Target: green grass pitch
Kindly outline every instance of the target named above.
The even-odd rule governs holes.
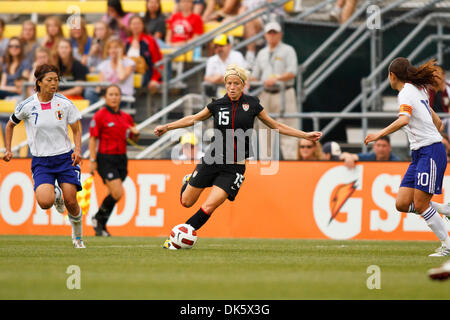
[[[223,239],[199,238],[195,248],[191,250],[168,251],[161,248],[164,238],[120,237],[103,238],[85,237],[87,250],[74,249],[68,236],[0,236],[0,299],[111,299],[208,300],[235,300],[248,299],[253,300],[344,299],[450,299],[450,281],[431,281],[427,275],[427,270],[443,263],[448,258],[432,258],[427,256],[438,246],[438,242],[388,241],[357,241],[258,239]],[[73,274],[65,272],[71,264],[79,267],[81,289],[67,289],[68,278]],[[379,266],[379,288],[368,289],[367,282],[375,284],[374,273],[367,273],[368,266]]]

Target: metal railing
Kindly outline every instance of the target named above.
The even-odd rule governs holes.
[[[169,54],[165,55],[162,60],[155,64],[156,67],[164,67],[161,71],[163,76],[163,80],[161,88],[162,92],[162,109],[168,104],[169,88],[180,81],[184,80],[201,71],[205,68],[207,62],[203,62],[196,66],[186,71],[181,75],[171,79],[168,73],[169,69],[168,67],[173,59],[186,53],[197,47],[207,44],[211,41],[219,34],[226,33],[237,27],[264,15],[269,16],[273,10],[286,4],[289,0],[280,0],[270,3],[266,3],[252,10],[243,13],[231,19],[212,31],[197,38],[186,45]],[[321,2],[313,7],[298,15],[296,19],[302,19],[316,12],[335,0],[326,0]],[[252,37],[241,42],[232,48],[236,50],[244,47],[250,43],[254,42],[264,37],[264,32],[262,31]]]

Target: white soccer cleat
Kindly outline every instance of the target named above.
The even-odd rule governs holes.
[[[429,255],[429,257],[441,257],[450,256],[450,248],[445,247],[447,246],[442,245],[441,247],[437,249],[435,253]]]
[[[54,205],[57,211],[62,214],[64,213],[66,208],[65,207],[62,191],[59,186],[56,186],[55,184],[55,200]]]
[[[164,249],[173,250],[178,250],[172,243],[168,238],[164,243],[163,246]]]
[[[85,247],[83,240],[81,238],[77,238],[72,240],[73,242],[74,248],[86,248],[86,245]]]
[[[188,182],[191,177],[191,174],[186,174],[188,175],[185,175],[183,179],[182,184],[183,185]]]
[[[428,270],[428,274],[431,279],[438,280],[444,280],[450,277],[450,260],[446,262],[442,265],[442,266]]]

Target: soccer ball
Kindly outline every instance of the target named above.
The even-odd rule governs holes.
[[[195,229],[191,225],[187,224],[179,224],[173,228],[170,234],[170,240],[174,247],[178,249],[191,249],[195,244],[197,240],[197,235]]]

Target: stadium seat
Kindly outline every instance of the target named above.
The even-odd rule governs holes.
[[[142,75],[137,73],[135,73],[134,76],[134,86],[135,88],[139,88],[141,87],[142,79]],[[87,75],[87,81],[92,82],[99,82],[99,75],[96,73],[90,73],[88,74]]]
[[[78,12],[81,14],[99,14],[106,13],[107,9],[107,1],[103,0],[81,1],[43,1],[37,0],[35,1],[20,1],[20,5],[18,5],[17,1],[2,1],[2,5],[0,7],[0,13],[5,14],[30,14],[34,13],[39,14],[72,14]],[[125,1],[122,1],[123,9],[127,12],[140,13],[145,12],[146,4],[146,0],[129,0]],[[162,13],[171,13],[174,8],[174,0],[161,0]]]
[[[3,130],[4,132],[2,124],[0,122],[0,149],[1,149],[5,148],[4,137]],[[3,157],[4,153],[0,152],[0,157]]]
[[[193,50],[187,52],[186,53],[174,58],[173,61],[176,62],[192,62],[193,58]],[[165,48],[161,49],[162,54],[165,55],[169,54],[175,51],[177,49],[171,48]]]
[[[15,126],[11,144],[12,148],[27,140],[27,134],[26,136],[25,126],[23,121],[22,121],[17,125]],[[27,157],[28,155],[28,145],[26,145],[19,150],[19,156],[22,157]]]
[[[244,27],[245,26],[241,25],[233,29],[226,33],[228,34],[226,35],[230,35],[234,37],[242,38],[244,35]],[[219,22],[208,22],[204,24],[204,32],[206,33],[214,30],[219,27],[220,27],[221,23]]]
[[[284,4],[284,8],[286,12],[294,12],[294,0],[291,0]]]
[[[17,102],[14,100],[0,100],[0,113],[5,113],[10,114],[14,112],[15,108]]]
[[[75,99],[71,101],[73,102],[73,104],[81,111],[89,107],[89,100],[83,99]]]

